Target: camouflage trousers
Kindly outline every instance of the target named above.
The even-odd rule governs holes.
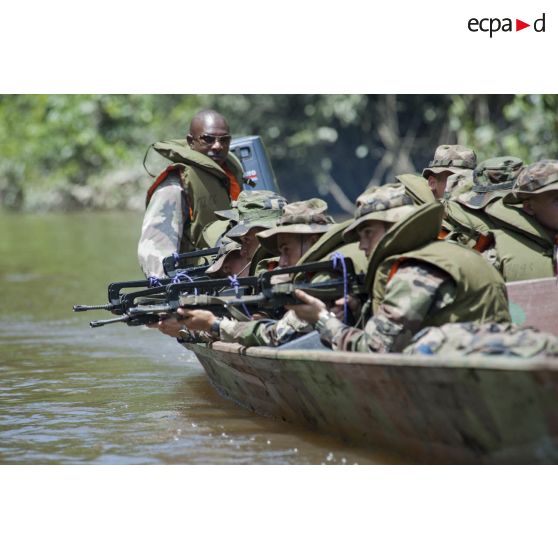
[[[479,324],[472,322],[446,324],[440,327],[430,327],[422,330],[414,336],[410,345],[405,348],[404,354],[433,354],[446,356],[483,355],[529,358],[537,356],[554,357],[558,356],[558,337],[532,328],[522,327],[508,323],[499,324],[495,323]]]

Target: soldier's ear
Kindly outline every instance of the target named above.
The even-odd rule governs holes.
[[[191,134],[187,134],[186,139],[189,146],[192,147],[192,144],[194,140],[193,136]]]
[[[534,214],[533,207],[532,209],[531,198],[524,200],[522,205],[523,209],[528,215],[533,216]]]

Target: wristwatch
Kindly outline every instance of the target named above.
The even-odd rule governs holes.
[[[323,310],[319,313],[317,322],[314,324],[314,328],[319,332],[321,333],[321,331],[325,328],[326,324],[327,321],[333,318],[336,318],[335,314],[331,312],[326,310]]]
[[[178,343],[183,344],[183,343],[192,342],[192,336],[190,331],[186,328],[183,328],[179,330],[178,335],[176,339]]]
[[[218,339],[220,338],[220,328],[223,318],[217,318],[212,324],[210,327],[209,333],[213,338]]]

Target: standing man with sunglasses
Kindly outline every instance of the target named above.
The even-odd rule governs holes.
[[[204,110],[197,113],[192,119],[186,139],[157,142],[152,146],[158,153],[171,161],[170,165],[159,175],[148,191],[146,199],[146,207],[138,249],[139,263],[146,276],[163,277],[162,259],[176,252],[185,252],[208,247],[202,235],[203,228],[216,219],[214,211],[228,209],[231,201],[236,199],[242,190],[242,165],[229,151],[231,137],[228,124],[224,116],[213,110]]]

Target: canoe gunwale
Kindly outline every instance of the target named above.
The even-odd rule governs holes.
[[[336,351],[304,350],[295,349],[287,351],[268,347],[253,347],[247,348],[235,343],[214,342],[206,347],[211,350],[226,353],[232,353],[249,356],[255,358],[278,360],[312,361],[329,362],[339,364],[363,364],[409,368],[439,368],[458,369],[468,368],[485,371],[513,370],[522,371],[534,371],[541,370],[558,371],[558,359],[544,358],[525,359],[512,357],[488,356],[472,356],[457,358],[440,357],[436,355],[415,355],[363,353]],[[189,348],[195,350],[192,345],[184,345]]]

